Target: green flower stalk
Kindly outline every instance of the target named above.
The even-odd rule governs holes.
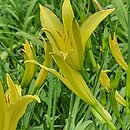
[[[34,99],[40,103],[40,100],[38,96],[36,95],[32,96],[32,95],[21,96],[21,87],[16,84],[14,84],[12,80],[8,74],[7,74],[6,78],[7,82],[7,84],[9,88],[4,94],[4,92],[1,81],[0,84],[0,130],[16,130],[17,124],[20,118],[22,117],[26,110],[27,105],[34,100]]]
[[[35,73],[36,65],[33,63],[25,63],[25,67],[24,74],[22,79],[21,86],[23,88],[27,86],[31,81]],[[27,60],[35,60],[36,58],[35,50],[34,49],[32,45],[31,46],[31,42],[29,45],[29,43],[26,39],[24,45],[23,43],[24,49],[21,50],[25,53],[23,53],[24,57],[25,62]]]
[[[29,62],[35,63],[39,65],[44,69],[51,72],[56,76],[72,91],[83,100],[87,103],[99,113],[99,114],[105,121],[112,130],[113,130],[117,129],[115,127],[107,116],[105,112],[102,110],[104,109],[94,97],[91,91],[84,80],[80,72],[83,66],[84,57],[84,53],[87,40],[102,20],[106,17],[111,13],[113,12],[113,9],[104,10],[96,13],[92,15],[87,19],[84,22],[80,27],[74,16],[74,15],[70,2],[70,0],[65,0],[62,7],[62,19],[63,23],[61,23],[61,22],[58,18],[52,11],[45,7],[40,5],[40,14],[41,24],[43,28],[42,30],[44,30],[48,39],[49,39],[49,43],[52,47],[52,51],[49,53],[53,58],[59,68],[61,73],[59,73],[55,70],[51,68],[46,67],[42,65],[41,65],[35,61],[31,61]]]
[[[96,110],[91,107],[91,109],[90,107],[91,111],[96,118],[96,119],[100,121],[100,123],[105,124],[105,121],[104,120],[99,114]],[[109,112],[104,109],[103,108],[100,103],[99,105],[106,116],[109,120],[112,120],[112,118],[110,114],[108,113]]]
[[[126,114],[129,115],[130,115],[130,63],[129,63],[127,71],[126,85]]]

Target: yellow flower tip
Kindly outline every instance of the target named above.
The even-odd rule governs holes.
[[[39,5],[40,9],[42,6],[40,3]]]
[[[71,5],[70,0],[65,0],[62,6],[62,17],[63,23],[65,27],[66,28],[64,28],[66,32],[67,29],[71,29],[72,23],[74,16],[73,10]]]
[[[40,12],[40,13],[44,13],[43,12],[45,8],[43,5],[39,4]]]
[[[19,90],[21,89],[17,88],[16,86],[9,75],[10,74],[6,74],[6,76],[7,84],[9,88],[6,93],[6,98],[8,102],[8,103],[12,104],[16,101],[18,101],[16,100],[20,97],[19,93],[20,94]],[[18,90],[16,89],[20,89]]]
[[[115,97],[119,104],[126,107],[126,101],[125,100],[118,91],[116,91],[115,96]]]
[[[24,74],[22,79],[21,86],[22,88],[27,86],[31,81],[34,75],[36,67],[36,65],[32,63],[27,63],[26,65],[25,63],[25,67]],[[29,60],[37,59],[36,58],[36,56],[35,51],[30,41],[30,44],[26,39],[24,45],[23,43],[24,49],[21,51],[25,52],[23,53],[24,57],[24,61]]]
[[[100,76],[99,79],[100,84],[105,88],[107,92],[109,92],[110,84],[110,80],[105,71],[106,70],[101,70]]]
[[[100,12],[104,11],[108,11],[109,13],[110,14],[115,11],[115,8],[111,8],[113,9],[109,9],[98,11]]]
[[[37,96],[39,95],[34,95],[34,99],[39,103],[41,103],[41,101],[39,97]]]
[[[10,79],[10,76],[7,72],[6,74],[6,81],[9,77]]]
[[[9,89],[14,88],[16,87],[14,87],[15,85],[10,76],[7,72],[6,74],[6,78],[7,84],[9,88]]]
[[[29,43],[26,39],[24,45],[23,43],[24,49],[21,50],[27,55],[27,57],[33,59],[31,58],[35,58],[35,52],[33,47],[30,41],[30,43]],[[25,57],[25,61],[27,59],[26,56]]]
[[[115,8],[111,9],[107,9],[111,11],[110,12],[116,11],[115,10]]]
[[[94,13],[96,14],[93,14],[86,19],[83,23],[80,28],[82,40],[83,42],[83,47],[85,48],[87,42],[85,41],[88,41],[89,38],[94,31],[101,22],[102,21],[110,14],[115,10],[113,9],[106,9],[108,10],[104,10]]]
[[[119,47],[116,34],[114,32],[114,35],[113,40],[110,35],[109,40],[109,44],[111,52],[116,62],[125,70],[127,70],[128,66],[124,59]]]

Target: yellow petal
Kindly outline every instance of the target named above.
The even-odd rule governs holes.
[[[123,105],[121,106],[126,106],[126,102],[122,96],[120,95],[118,91],[115,92],[115,97],[119,104]]]
[[[23,53],[24,51],[26,55],[25,56],[25,60],[35,58],[36,56],[35,51],[31,43],[29,45],[29,43],[26,39],[25,42],[23,45],[24,46]]]
[[[62,58],[63,57],[58,56],[54,54],[53,55],[54,59],[61,70],[61,72],[62,72],[64,76],[73,87],[74,85],[74,88],[76,92],[75,94],[77,94],[77,96],[78,96],[84,101],[96,110],[103,118],[106,122],[106,123],[110,125],[111,129],[115,130],[116,129],[115,127],[109,119],[109,118],[106,117],[106,112],[109,116],[109,112],[108,114],[107,111],[102,111],[104,110],[100,105],[99,107],[99,102],[95,99],[91,92],[91,91],[88,87],[86,83],[81,75],[78,71],[76,71],[68,66]]]
[[[17,124],[20,118],[22,117],[26,110],[27,105],[35,99],[36,100],[39,102],[40,102],[40,100],[38,96],[37,95],[31,96],[33,95],[25,95],[27,96],[20,97],[15,103],[15,104],[9,106],[7,110],[7,114],[6,121],[4,125],[4,130],[16,130]]]
[[[74,19],[74,15],[71,5],[70,0],[65,0],[62,7],[62,16],[64,28],[65,38],[64,37],[65,41],[65,46],[67,51],[70,50],[66,58],[66,63],[67,61],[68,65],[77,70],[80,70],[82,66],[83,62],[83,49],[82,42],[80,34],[79,26],[75,18]]]
[[[73,44],[74,42],[72,28],[72,24],[74,16],[74,15],[71,5],[70,0],[64,0],[62,7],[62,18],[64,29],[64,38],[63,36],[64,40],[64,45],[63,52],[65,52],[65,53],[69,50],[70,52],[70,49],[72,53],[71,54],[75,53],[73,52],[74,50],[74,46]]]
[[[100,84],[108,91],[106,92],[109,92],[110,84],[110,80],[105,71],[101,70],[100,76],[99,79]]]
[[[30,62],[34,63],[38,65],[43,69],[50,72],[60,79],[67,87],[68,85],[70,89],[75,93],[76,93],[75,89],[73,87],[68,81],[69,80],[65,80],[67,79],[61,75],[63,74],[58,73],[55,69],[49,68],[45,66],[38,63],[37,61],[33,60],[29,60],[25,62]]]
[[[55,54],[53,54],[53,57],[55,61],[61,70],[61,72],[62,72],[64,76],[72,86],[74,86],[73,88],[75,89],[77,96],[78,96],[87,103],[92,106],[93,106],[97,103],[95,103],[95,99],[92,94],[90,90],[85,82],[83,78],[79,72],[69,67],[66,63],[62,57],[58,56]]]
[[[34,86],[36,87],[40,87],[44,82],[46,78],[48,71],[43,68],[42,67],[39,73]],[[45,59],[43,63],[44,66],[49,67],[51,59],[51,55],[49,54],[52,48],[51,47],[49,43],[46,43],[45,46]]]
[[[6,96],[9,96],[9,102],[7,103],[13,104],[19,97],[19,95],[16,87],[9,75],[10,74],[6,74],[7,86],[8,84],[9,89],[9,93],[7,94],[10,94]]]
[[[57,64],[60,68],[62,72],[63,76],[56,71],[56,70],[49,68],[46,67],[38,63],[37,61],[33,60],[25,61],[28,62],[32,62],[38,65],[48,71],[52,73],[60,79],[67,87],[83,100],[90,105],[93,106],[96,104],[95,99],[92,94],[90,90],[82,77],[78,71],[76,71],[68,66],[63,59],[59,56],[59,57],[55,55],[57,54],[53,54],[53,56]],[[58,60],[58,64],[57,62]]]
[[[82,41],[80,33],[79,26],[76,20],[77,19],[73,19],[72,26],[73,39],[71,43],[72,45],[72,51],[69,51],[69,52],[66,57],[66,59],[65,59],[69,66],[72,66],[70,67],[76,70],[81,70],[81,69],[83,65],[84,54],[84,50],[82,45]]]
[[[52,32],[56,32],[57,30],[62,36],[63,32],[63,29],[62,24],[56,15],[49,9],[41,5],[40,6],[40,14],[41,24],[43,28],[46,28],[52,31]]]
[[[22,96],[21,91],[22,91],[21,86],[22,85],[15,84],[17,91],[19,96]]]
[[[31,81],[35,73],[36,65],[32,63],[26,63],[25,66],[24,74],[22,79],[21,86],[22,87],[26,87]],[[35,51],[32,45],[31,46],[31,42],[30,45],[26,39],[24,46],[23,53],[24,51],[24,59],[25,61],[31,59],[29,60],[36,59],[36,56]]]
[[[6,108],[5,99],[4,92],[1,81],[0,82],[0,130],[3,130],[3,128],[5,120],[5,106]]]
[[[102,20],[106,18],[108,15],[114,11],[114,9],[106,9],[108,10],[103,10],[96,13],[88,17],[81,26],[80,28],[82,39],[83,44],[83,48],[85,48],[86,44],[87,41],[90,36],[94,31],[99,24],[100,24]]]
[[[47,31],[46,34],[51,44],[52,44],[54,41],[56,45],[59,50],[61,50],[63,46],[63,26],[62,24],[56,15],[49,9],[41,5],[40,6],[40,16],[41,24],[43,28],[49,30],[54,36],[56,41],[53,40],[53,39]]]
[[[64,27],[65,31],[64,29],[65,33],[71,33],[72,31],[72,24],[74,16],[74,15],[71,5],[70,0],[65,0],[62,6],[62,18]]]
[[[84,56],[82,55],[84,55],[82,41],[81,37],[80,30],[79,26],[76,20],[77,19],[73,19],[72,28],[74,41],[75,46],[74,44],[76,52],[78,56],[78,59],[83,59]],[[83,61],[82,60],[82,62],[83,62]]]
[[[127,70],[128,66],[123,57],[119,48],[116,35],[115,33],[114,36],[113,41],[111,37],[109,39],[109,43],[111,51],[112,54],[117,63],[125,70]]]
[[[104,87],[105,88],[108,93],[109,93],[110,85],[110,80],[106,73],[106,71],[101,70],[100,77],[99,76],[99,81],[103,88]],[[122,96],[120,95],[118,91],[115,92],[115,97],[118,103],[119,103],[123,106],[126,106],[126,102]]]

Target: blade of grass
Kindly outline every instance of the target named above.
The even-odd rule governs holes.
[[[128,40],[128,50],[130,50],[130,0],[128,0],[128,37],[129,35]],[[130,51],[128,51],[128,64],[130,61]]]
[[[70,129],[71,123],[71,119],[73,106],[74,100],[74,96],[75,96],[73,92],[71,92],[71,97],[70,101],[69,114],[67,124],[66,130],[72,130]]]

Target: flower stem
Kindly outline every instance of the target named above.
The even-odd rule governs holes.
[[[100,114],[100,115],[111,129],[112,130],[117,130],[113,123],[109,120],[102,110],[100,106],[99,105],[93,108]]]

